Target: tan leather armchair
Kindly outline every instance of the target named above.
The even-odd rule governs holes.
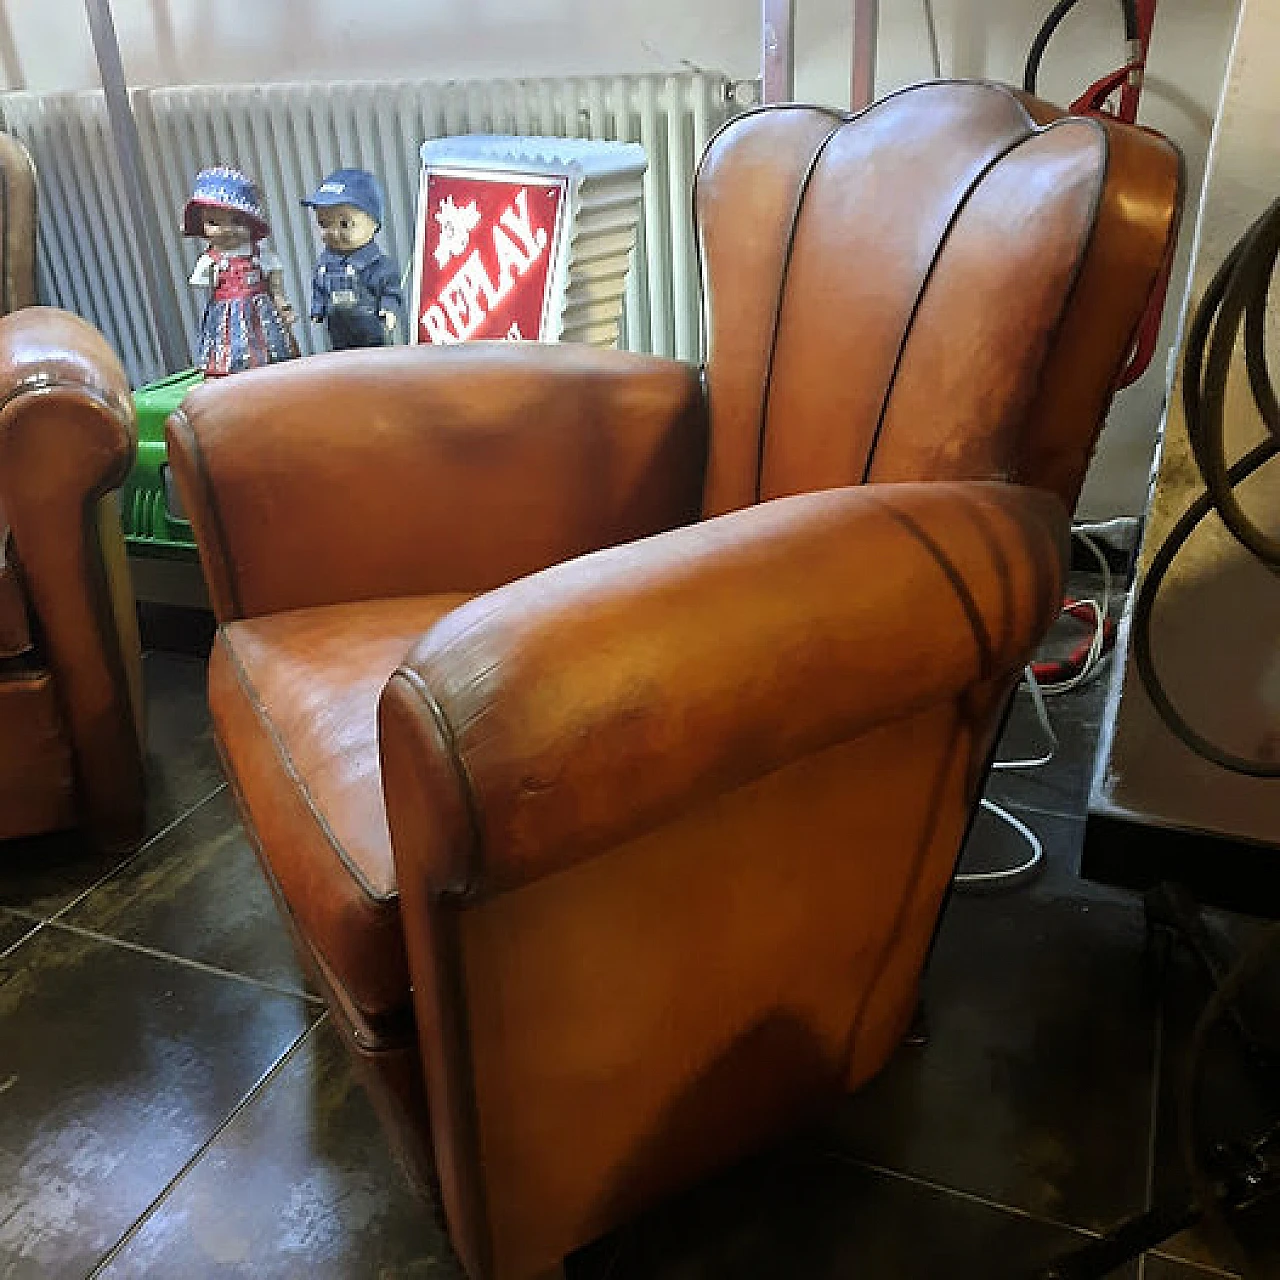
[[[169,423],[170,452],[221,624],[210,666],[210,701],[228,772],[265,867],[354,1047],[397,1101],[404,1131],[428,1137],[452,1237],[471,1276],[517,1280],[554,1269],[566,1252],[792,1125],[883,1066],[910,1020],[922,965],[1010,690],[1059,605],[1069,510],[1177,218],[1181,172],[1173,149],[1148,135],[1054,114],[997,86],[949,83],[907,89],[856,118],[801,106],[764,110],[730,123],[703,157],[695,195],[708,337],[706,374],[670,361],[581,348],[509,345],[351,352],[278,366],[198,389]]]
[[[136,440],[129,388],[119,361],[96,330],[76,317],[53,309],[29,307],[0,319],[0,840],[81,825],[104,847],[127,847],[138,839],[143,821],[143,766],[140,650],[116,493],[132,462]]]

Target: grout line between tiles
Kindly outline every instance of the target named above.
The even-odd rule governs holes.
[[[985,796],[1003,807],[1025,813],[1052,818],[1062,821],[1082,825],[1086,823],[1088,798],[1084,800],[1084,809],[1072,811],[1062,808],[1051,807],[1047,804],[1038,804],[1021,799],[1015,800],[1001,794],[1000,788],[985,792]]]
[[[1065,1230],[1087,1239],[1102,1239],[1102,1233],[1031,1212],[979,1194],[851,1156],[844,1152],[826,1151],[827,1156],[858,1167],[887,1178],[925,1189],[1044,1226]],[[1158,1248],[1147,1252],[1195,1273],[1200,1273],[1215,1280],[1240,1280],[1239,1274],[1202,1261],[1191,1261]],[[1139,1277],[1144,1273],[1146,1254],[1139,1261]]]
[[[1200,1261],[1191,1261],[1158,1249],[1149,1250],[1149,1256],[1155,1256],[1172,1263],[1197,1277],[1201,1276],[1209,1277],[1213,1280],[1240,1280],[1239,1273],[1222,1269],[1213,1264]]]
[[[44,926],[44,922],[39,920],[33,920],[26,916],[16,913],[12,913],[25,924],[32,926],[6,947],[0,951],[0,960],[7,958]]]
[[[45,920],[46,923],[53,923],[82,902],[87,896],[122,872],[146,852],[218,795],[227,785],[225,781],[140,844],[138,848],[110,871],[99,878]]]
[[[311,1005],[324,1006],[324,1000],[316,995],[218,967],[209,963],[177,955],[76,925],[52,920],[46,923],[51,927],[106,944],[117,946],[156,959],[173,963],[219,977],[231,979],[282,995],[300,999]]]
[[[327,1011],[302,1032],[282,1055],[267,1070],[233,1108],[227,1117],[197,1149],[174,1175],[156,1197],[92,1269],[85,1280],[95,1280],[138,1234],[149,1219],[155,1214],[181,1181],[244,1111],[255,1101],[282,1070],[304,1043],[327,1018]]]
[[[1101,1233],[1048,1217],[993,1199],[984,1195],[897,1170],[855,1157],[843,1152],[827,1151],[826,1155],[885,1177],[946,1195],[1041,1225],[1067,1231],[1088,1239],[1101,1239]]]

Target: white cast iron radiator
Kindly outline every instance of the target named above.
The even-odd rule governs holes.
[[[317,329],[306,321],[311,268],[318,246],[301,199],[331,170],[345,165],[370,169],[383,179],[388,207],[380,243],[407,270],[412,251],[419,145],[430,138],[478,131],[640,141],[649,157],[634,269],[628,275],[621,344],[631,350],[698,359],[698,291],[691,217],[691,182],[694,166],[710,134],[734,111],[730,81],[716,73],[667,75],[441,83],[399,81],[136,89],[131,96],[146,162],[145,178],[162,230],[164,257],[192,343],[202,301],[186,282],[200,247],[179,234],[180,213],[197,170],[216,163],[236,164],[257,178],[263,187],[272,221],[274,246],[284,263],[287,293],[303,318],[294,330],[304,351],[316,350]],[[163,369],[101,92],[15,93],[0,97],[0,125],[26,143],[36,163],[39,195],[38,268],[41,300],[82,314],[103,330],[119,353],[135,386],[162,376]]]

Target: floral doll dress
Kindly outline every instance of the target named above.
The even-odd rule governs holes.
[[[282,267],[277,255],[255,243],[227,251],[209,247],[197,262],[189,283],[211,290],[200,328],[197,363],[207,376],[221,376],[296,357],[299,353],[292,334],[282,318],[268,287],[268,275]]]

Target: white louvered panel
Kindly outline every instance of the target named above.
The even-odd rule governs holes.
[[[35,160],[40,219],[37,240],[38,293],[42,302],[65,307],[92,320],[107,336],[134,377],[157,377],[163,372],[143,288],[143,278],[128,207],[113,148],[102,93],[39,94],[22,92],[6,94],[0,102],[3,127],[25,144]]]
[[[147,182],[158,217],[164,257],[192,345],[204,299],[186,283],[200,245],[181,236],[180,215],[196,171],[221,162],[244,168],[262,183],[290,298],[302,318],[295,331],[304,352],[324,348],[323,335],[307,321],[311,268],[317,249],[309,212],[298,203],[328,171],[344,166],[367,167],[382,178],[388,201],[380,243],[406,271],[412,254],[419,146],[424,140],[456,133],[493,132],[640,141],[649,159],[635,256],[626,251],[618,233],[624,209],[611,205],[607,186],[593,192],[581,210],[574,251],[608,263],[601,289],[623,292],[622,346],[697,360],[699,325],[690,192],[693,165],[711,132],[730,114],[724,76],[708,73],[683,74],[438,84],[420,81],[154,88],[133,91]],[[85,315],[107,333],[137,385],[163,374],[130,220],[100,93],[54,94],[12,93],[0,100],[4,126],[26,143],[36,161],[40,199],[39,263],[41,298]],[[597,298],[566,297],[566,336],[600,341]]]
[[[574,274],[585,279],[567,286],[563,304],[562,339],[602,345],[618,345],[620,334],[619,320],[635,239],[639,196],[634,179],[619,177],[613,179],[597,178],[582,188],[569,255],[577,270]]]

